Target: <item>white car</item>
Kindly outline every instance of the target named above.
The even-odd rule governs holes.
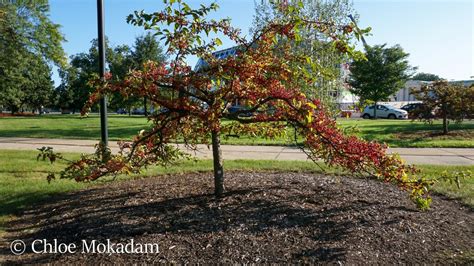
[[[408,115],[407,111],[388,105],[377,105],[377,107],[376,114],[377,118],[400,119],[408,119]],[[373,118],[374,116],[374,105],[371,105],[366,107],[361,115],[362,118],[366,119]]]

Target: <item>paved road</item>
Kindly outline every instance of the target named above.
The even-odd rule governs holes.
[[[474,165],[474,149],[460,148],[393,148],[388,151],[400,154],[402,158],[411,164],[455,165]],[[46,139],[32,138],[0,138],[0,149],[29,150],[34,150],[43,146],[49,146],[60,152],[69,152],[92,153],[94,150],[94,145],[98,142],[89,140]],[[307,160],[305,154],[298,149],[293,147],[273,146],[245,146],[223,145],[222,148],[224,159],[258,159],[281,160]],[[208,149],[206,145],[200,145],[195,155],[199,158],[212,158],[212,151]],[[118,150],[116,142],[109,142],[113,152]]]

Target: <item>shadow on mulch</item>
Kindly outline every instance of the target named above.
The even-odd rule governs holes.
[[[77,254],[34,254],[30,246],[22,256],[12,256],[8,246],[0,247],[0,254],[6,263],[100,263],[179,262],[183,263],[236,262],[244,263],[259,262],[359,263],[431,263],[472,262],[474,217],[472,210],[464,207],[456,202],[435,197],[432,211],[420,213],[407,198],[406,194],[393,186],[370,180],[340,178],[297,173],[278,173],[228,172],[226,182],[228,192],[222,200],[212,197],[212,180],[209,173],[166,176],[115,183],[107,187],[99,187],[56,197],[54,201],[28,210],[18,220],[11,222],[5,244],[19,238],[29,245],[36,239],[47,239],[51,244],[55,238],[60,243],[75,243],[79,248]],[[106,243],[107,239],[114,243],[129,243],[132,238],[136,244],[157,243],[160,249],[158,254],[82,254],[82,241]]]

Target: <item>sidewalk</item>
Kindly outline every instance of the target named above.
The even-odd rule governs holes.
[[[474,165],[474,149],[462,148],[391,148],[388,152],[401,154],[399,155],[410,164],[456,165]],[[46,146],[53,147],[55,151],[62,152],[67,152],[90,153],[94,152],[94,145],[98,142],[91,140],[50,139],[28,138],[0,138],[0,149],[29,150],[34,150]],[[223,158],[228,160],[237,159],[293,160],[307,160],[305,154],[297,148],[293,147],[275,146],[244,146],[222,145]],[[208,159],[212,158],[212,151],[205,145],[199,145],[198,150],[195,154],[198,158],[204,159]],[[118,150],[117,144],[112,140],[109,145],[114,153]],[[187,150],[190,154],[194,154],[194,152]],[[182,149],[186,150],[183,146],[179,145]]]

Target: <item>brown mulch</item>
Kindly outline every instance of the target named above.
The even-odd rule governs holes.
[[[212,179],[210,173],[174,175],[120,182],[55,197],[53,201],[33,207],[11,223],[4,244],[16,239],[21,239],[28,243],[35,239],[57,240],[62,243],[76,243],[79,247],[82,240],[96,240],[100,242],[127,243],[131,238],[136,243],[157,243],[161,251],[157,254],[111,254],[32,254],[31,250],[20,256],[13,256],[5,244],[0,249],[0,255],[6,263],[150,263],[155,262],[202,263],[217,262],[260,263],[305,262],[309,263],[390,264],[399,263],[420,264],[473,263],[474,218],[473,210],[455,201],[434,195],[432,209],[427,212],[419,212],[403,192],[391,185],[369,180],[325,176],[307,173],[249,172],[228,172],[226,182],[228,192],[223,199],[217,200],[212,195]]]

